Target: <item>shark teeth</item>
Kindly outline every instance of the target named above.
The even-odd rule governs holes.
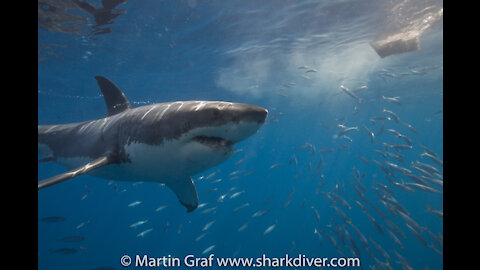
[[[201,136],[197,136],[193,138],[193,140],[204,145],[205,145],[214,149],[223,150],[228,149],[232,149],[234,143],[230,141],[220,137]]]

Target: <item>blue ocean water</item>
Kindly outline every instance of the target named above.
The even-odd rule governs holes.
[[[183,100],[217,100],[247,103],[265,107],[270,111],[267,121],[257,134],[236,145],[237,152],[227,162],[193,177],[202,206],[188,214],[170,189],[155,183],[115,182],[87,175],[38,191],[38,269],[123,269],[119,259],[125,255],[171,256],[183,259],[186,255],[248,258],[297,256],[301,254],[309,258],[359,257],[363,269],[443,269],[443,186],[431,181],[417,167],[425,164],[435,167],[434,179],[443,181],[442,168],[431,156],[443,161],[443,20],[420,32],[418,50],[380,58],[370,44],[380,34],[406,27],[415,27],[416,20],[428,21],[430,17],[420,17],[439,7],[437,1],[295,1],[279,0],[257,1],[126,1],[111,9],[119,14],[101,28],[111,29],[109,33],[97,34],[93,14],[71,7],[64,12],[87,18],[81,22],[42,20],[80,29],[73,33],[65,28],[38,26],[38,124],[62,124],[102,118],[106,115],[105,103],[93,76],[100,75],[110,79],[123,90],[133,107],[156,103]],[[43,162],[38,164],[38,180],[65,172],[65,168],[55,163]],[[424,230],[419,233],[426,245],[407,227],[408,221],[400,215],[401,209]],[[410,175],[417,176],[439,193],[428,192],[402,183],[416,183]],[[54,11],[55,1],[39,2],[39,9]],[[366,248],[351,223],[365,236],[371,248]],[[39,220],[46,217],[65,217],[64,221],[46,222]],[[81,240],[66,242],[59,239],[69,236],[83,236]],[[142,220],[149,221],[133,229],[129,225]],[[344,127],[358,127],[338,137]],[[101,1],[87,1],[91,6],[102,7]],[[394,241],[387,230],[397,236],[403,248]],[[343,91],[342,87],[350,89],[358,99]],[[64,254],[62,248],[74,249],[73,254]],[[142,238],[137,234],[148,229],[153,229]],[[403,173],[395,169],[395,165],[412,172]],[[263,216],[254,216],[259,210],[268,210]],[[377,243],[389,256],[385,256],[373,243]],[[369,216],[380,226],[382,233],[377,230]],[[128,207],[134,201],[142,201],[138,206]],[[399,117],[398,123],[385,109]],[[329,236],[336,240],[338,249],[329,240]],[[204,225],[216,221],[204,232]],[[333,195],[345,199],[349,207]],[[274,229],[265,234],[266,229],[275,224]],[[442,215],[435,214],[431,209],[442,211]],[[365,202],[356,189],[366,196]],[[373,142],[367,130],[374,133]],[[358,202],[368,210],[365,214]],[[333,206],[345,213],[345,218]],[[213,250],[201,254],[213,245]],[[404,191],[409,186],[414,192]]]

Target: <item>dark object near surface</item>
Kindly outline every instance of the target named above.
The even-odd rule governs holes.
[[[417,7],[413,10],[409,10],[408,15],[402,15],[404,18],[404,22],[394,30],[381,34],[369,43],[372,47],[381,58],[391,55],[405,53],[405,52],[416,51],[420,49],[419,42],[420,36],[424,34],[425,31],[429,29],[440,21],[442,21],[443,15],[443,8],[441,4],[436,3],[421,9]],[[396,11],[392,13],[395,18]],[[400,8],[404,6],[401,4]]]
[[[383,35],[370,42],[370,44],[381,58],[383,58],[390,55],[419,50],[419,37],[420,33],[418,31],[412,30],[405,32],[401,29],[400,31]]]

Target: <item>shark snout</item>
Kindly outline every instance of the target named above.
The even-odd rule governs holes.
[[[237,104],[239,113],[238,116],[238,120],[248,122],[256,122],[260,124],[264,123],[266,119],[268,114],[268,110],[262,107],[254,105],[246,104]]]

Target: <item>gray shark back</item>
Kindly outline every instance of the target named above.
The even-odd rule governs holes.
[[[108,146],[102,138],[101,130],[97,129],[99,124],[97,120],[78,123],[55,125],[38,125],[38,134],[39,154],[44,155],[53,155],[53,157],[72,157],[81,156],[93,158],[96,158],[105,153]]]
[[[165,140],[179,139],[183,135],[194,129],[209,126],[211,127],[220,126],[230,122],[239,122],[241,118],[243,121],[262,122],[264,118],[260,121],[257,113],[254,108],[260,111],[260,107],[246,104],[242,104],[218,101],[179,101],[175,102],[159,103],[128,110],[108,118],[104,135],[107,137],[113,137],[110,132],[116,133],[120,144],[128,144],[132,142],[140,142],[152,145],[159,145]]]
[[[246,121],[255,121],[255,113],[249,113],[240,114],[235,110],[231,110],[231,106],[240,106],[232,103],[217,101],[180,101],[174,102],[161,103],[130,109],[102,119],[62,125],[38,125],[38,143],[47,145],[53,151],[55,156],[69,157],[80,156],[95,158],[114,148],[135,142],[139,142],[152,145],[160,145],[165,140],[178,139],[184,134],[193,129],[205,126],[219,126],[231,121],[235,122],[237,118]],[[202,113],[197,112],[198,108],[202,108]],[[254,106],[246,104],[240,104],[244,106]],[[219,111],[226,111],[230,109],[227,113]],[[220,116],[215,117],[216,113]]]

